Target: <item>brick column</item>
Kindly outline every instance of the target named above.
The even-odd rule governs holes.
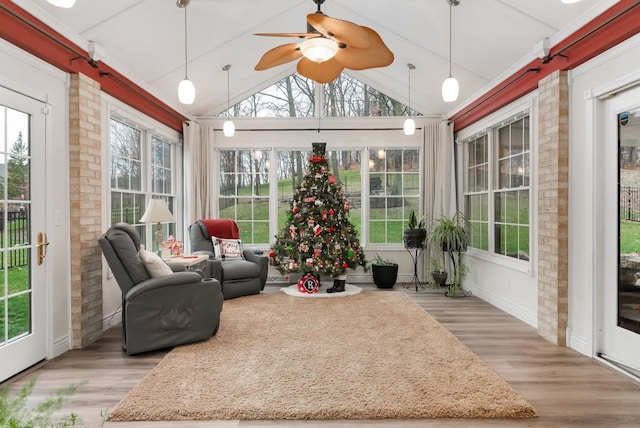
[[[73,346],[81,348],[98,339],[102,333],[102,265],[101,254],[97,241],[101,233],[102,200],[101,117],[100,84],[82,74],[72,74],[69,98],[69,142],[70,176],[71,260],[71,283]]]
[[[537,228],[538,250],[538,331],[540,335],[555,344],[565,346],[568,315],[568,166],[569,153],[568,132],[568,85],[566,72],[557,71],[539,81],[538,118],[538,223]]]

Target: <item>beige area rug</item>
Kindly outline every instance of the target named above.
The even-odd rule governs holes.
[[[447,330],[400,291],[367,291],[340,299],[300,299],[277,292],[225,300],[219,333],[208,341],[175,348],[109,413],[111,421],[166,420],[221,420],[427,418],[527,418],[536,416],[534,409],[500,377]]]

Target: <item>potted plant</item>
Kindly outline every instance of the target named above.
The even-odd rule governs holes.
[[[452,217],[443,216],[437,219],[434,223],[429,235],[428,243],[448,254],[452,265],[452,283],[448,293],[449,297],[458,295],[459,286],[467,271],[466,266],[463,266],[461,260],[462,254],[466,251],[470,240],[469,223],[464,214],[460,212],[456,212]]]
[[[394,260],[384,259],[378,254],[376,254],[375,258],[370,264],[374,282],[378,288],[393,288],[397,280],[398,268],[398,264]]]
[[[447,282],[448,274],[444,267],[441,257],[437,257],[433,256],[430,261],[430,265],[432,273],[432,277],[435,283],[441,287],[446,286]]]
[[[408,228],[403,230],[403,240],[406,248],[422,248],[424,244],[425,239],[427,235],[427,232],[424,226],[424,216],[418,221],[414,211],[412,210],[410,217],[409,216]]]

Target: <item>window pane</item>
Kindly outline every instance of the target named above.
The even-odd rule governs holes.
[[[510,185],[510,162],[508,158],[503,160],[499,161],[498,166],[499,171],[498,184],[498,189],[508,188]]]

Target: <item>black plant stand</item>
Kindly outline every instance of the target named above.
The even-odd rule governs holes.
[[[416,293],[420,289],[425,290],[425,283],[420,280],[418,276],[418,267],[419,255],[421,254],[423,247],[418,247],[404,246],[411,256],[414,266],[414,274],[412,280],[408,282],[403,283],[403,287],[408,289],[415,287]]]

